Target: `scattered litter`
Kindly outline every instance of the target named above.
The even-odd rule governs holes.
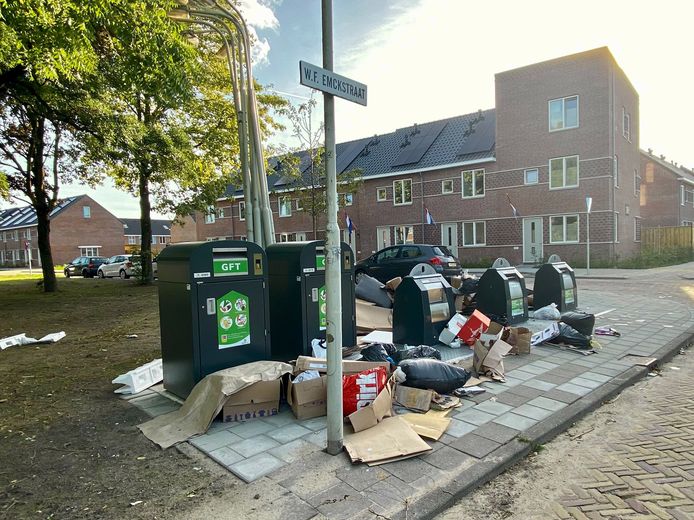
[[[129,334],[125,336],[128,339],[138,339],[139,336],[136,334]]]
[[[355,294],[357,298],[373,303],[379,307],[388,309],[392,308],[393,304],[384,285],[376,279],[363,273],[359,282],[355,288]]]
[[[424,414],[409,413],[398,416],[403,420],[408,423],[419,436],[435,440],[439,440],[450,424],[451,418],[443,417],[428,413]]]
[[[598,335],[611,336],[620,337],[621,333],[614,329],[615,328],[604,326],[606,327],[599,327],[595,328],[594,333],[594,334]]]
[[[460,399],[457,397],[449,395],[443,395],[435,394],[432,400],[431,408],[435,410],[446,410],[458,407],[460,406]]]
[[[469,387],[465,387],[459,388],[453,391],[453,394],[458,397],[467,397],[484,393],[486,389],[480,386],[473,386]]]
[[[557,307],[558,306],[554,303],[548,305],[535,310],[533,314],[533,318],[537,320],[557,320],[561,319],[561,314]]]
[[[584,349],[588,349],[592,348],[590,336],[585,335],[565,323],[559,323],[559,334],[548,342],[555,343],[562,343]]]
[[[484,375],[498,382],[505,382],[505,375],[503,363],[503,357],[511,351],[512,346],[503,340],[497,339],[491,347],[487,347],[479,340],[475,342],[474,347],[473,367],[478,375]]]
[[[425,358],[441,360],[441,354],[439,350],[431,346],[425,345],[421,345],[414,347],[410,347],[396,352],[393,356],[395,360],[396,364],[408,359],[420,359]]]
[[[393,344],[392,332],[388,331],[384,331],[374,330],[362,338],[362,343],[378,343]]]
[[[668,367],[672,370],[676,370],[677,371],[681,369],[679,367],[671,366],[672,367]]]
[[[592,336],[595,322],[595,315],[582,312],[567,312],[562,315],[560,321],[568,325],[585,336]]]
[[[425,412],[430,409],[432,400],[434,397],[434,392],[431,390],[426,390],[405,386],[401,384],[397,384],[395,391],[395,402],[400,405],[409,409]]]
[[[363,300],[356,299],[356,321],[358,333],[368,333],[376,330],[383,331],[392,331],[392,309],[382,308]],[[392,336],[388,342],[392,342]]]
[[[388,362],[392,364],[397,364],[393,359],[398,349],[393,344],[374,343],[364,348],[360,352],[361,356],[361,360],[368,361],[375,361]]]
[[[463,368],[434,359],[409,359],[401,362],[397,368],[405,375],[405,380],[399,382],[406,382],[408,386],[424,389],[429,389],[441,394],[447,394],[464,385],[466,381],[470,378],[470,373]]]
[[[344,438],[344,447],[352,462],[364,462],[370,465],[376,465],[411,457],[432,449],[401,416],[386,417],[375,426],[362,431],[351,434],[347,433]]]
[[[656,358],[642,356],[631,354],[620,358],[620,361],[630,362],[636,366],[643,366],[648,368],[652,368],[658,363]]]
[[[65,331],[60,331],[60,332],[48,334],[39,339],[28,337],[24,333],[0,339],[0,351],[13,346],[37,344],[46,344],[55,343],[66,336]]]
[[[312,339],[311,343],[313,355],[314,357],[322,359],[326,359],[327,355],[327,349],[325,339]]]
[[[128,505],[133,506],[135,506],[140,504],[144,502],[141,500],[139,500],[137,501],[132,502]]]
[[[465,323],[458,333],[458,337],[469,346],[472,346],[489,327],[491,322],[490,318],[486,316],[478,310],[475,310]]]
[[[348,416],[356,411],[372,404],[377,396],[385,386],[387,378],[387,373],[385,367],[377,367],[368,369],[358,373],[343,376],[342,381],[342,390],[343,412],[344,416]]]
[[[112,380],[112,384],[118,384],[125,385],[113,391],[114,393],[127,394],[136,394],[162,381],[163,377],[162,359],[157,359],[119,376]]]
[[[552,323],[551,325],[544,329],[532,335],[531,340],[531,345],[535,346],[543,343],[559,335],[559,323]]]
[[[293,379],[293,383],[296,384],[314,379],[320,378],[320,374],[314,370],[309,370],[303,372],[298,375]]]

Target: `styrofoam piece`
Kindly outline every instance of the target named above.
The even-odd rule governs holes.
[[[24,333],[0,339],[0,350],[3,350],[7,348],[13,346],[26,344],[25,343],[27,339],[25,333]]]
[[[366,343],[370,343],[374,342],[377,343],[381,343],[392,344],[393,340],[392,331],[382,331],[376,330],[371,332],[362,338],[362,342]]]
[[[54,333],[48,334],[36,341],[38,343],[54,343],[62,339],[67,335],[64,331]]]
[[[163,376],[162,359],[157,359],[130,371],[115,378],[112,382],[114,384],[122,384],[122,387],[115,390],[114,393],[119,393],[136,394],[158,383],[163,380]]]

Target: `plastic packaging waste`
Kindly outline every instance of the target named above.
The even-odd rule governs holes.
[[[363,361],[368,361],[377,362],[386,361],[392,364],[396,364],[392,356],[397,352],[396,346],[389,344],[373,343],[360,351]]]
[[[303,372],[299,374],[293,379],[292,384],[296,384],[314,379],[320,378],[320,372],[312,370],[308,370]]]
[[[162,359],[157,359],[119,376],[112,380],[112,384],[122,384],[124,386],[115,390],[114,393],[129,394],[136,394],[163,380]]]
[[[567,312],[561,316],[561,322],[570,326],[585,336],[592,336],[595,322],[595,315],[581,312]]]
[[[441,353],[436,348],[426,345],[421,345],[416,347],[413,347],[396,352],[393,356],[393,358],[397,364],[406,359],[416,359],[425,358],[441,360]]]
[[[570,326],[564,323],[559,323],[559,335],[549,340],[550,343],[563,343],[585,349],[589,349],[592,348],[589,337],[582,334]]]
[[[384,284],[383,284],[374,278],[363,273],[359,282],[355,288],[355,292],[356,298],[373,303],[380,307],[387,308],[392,308],[393,303],[388,295],[388,292],[384,288]]]
[[[557,308],[557,306],[554,302],[550,304],[534,311],[533,318],[540,320],[557,320],[561,319],[561,314]]]

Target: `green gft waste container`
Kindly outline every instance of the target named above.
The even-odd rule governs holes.
[[[270,358],[269,317],[266,255],[259,245],[250,242],[226,240],[222,241],[181,243],[168,246],[158,255],[159,301],[164,387],[180,397],[186,398],[195,384],[208,374],[222,369]]]
[[[552,303],[557,305],[558,310],[562,313],[576,309],[577,305],[577,290],[574,271],[566,262],[554,262],[544,264],[536,271],[534,286],[533,305],[536,310]]]
[[[455,312],[454,296],[451,287],[441,275],[437,274],[427,275],[405,276],[395,291],[395,299],[393,309],[393,342],[398,344],[419,345],[436,345],[441,332]]]
[[[273,338],[271,349],[273,359],[283,361],[292,360],[301,355],[312,355],[311,339],[324,339],[327,325],[326,305],[325,258],[325,241],[306,241],[281,243],[269,245],[266,251],[268,259],[271,333]],[[345,243],[341,243],[340,267],[341,273],[342,305],[342,346],[354,346],[356,342],[355,286],[353,269],[354,263],[352,249]]]
[[[494,319],[499,320],[505,318],[508,324],[514,324],[528,319],[528,309],[527,296],[524,277],[513,267],[499,267],[487,269],[480,279],[476,296],[477,308],[483,313]]]

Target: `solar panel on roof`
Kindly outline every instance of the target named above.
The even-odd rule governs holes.
[[[362,151],[366,145],[371,140],[368,138],[364,138],[350,143],[343,147],[338,146],[336,165],[336,171],[338,174],[344,172],[347,168]]]
[[[473,127],[474,131],[469,135],[460,148],[457,153],[458,156],[479,152],[483,152],[491,150],[495,143],[495,114],[486,114],[484,119],[480,121]]]
[[[403,149],[392,164],[391,167],[416,163],[420,161],[429,148],[447,124],[446,120],[419,127],[420,131],[416,134],[407,136],[411,144],[410,144]]]

